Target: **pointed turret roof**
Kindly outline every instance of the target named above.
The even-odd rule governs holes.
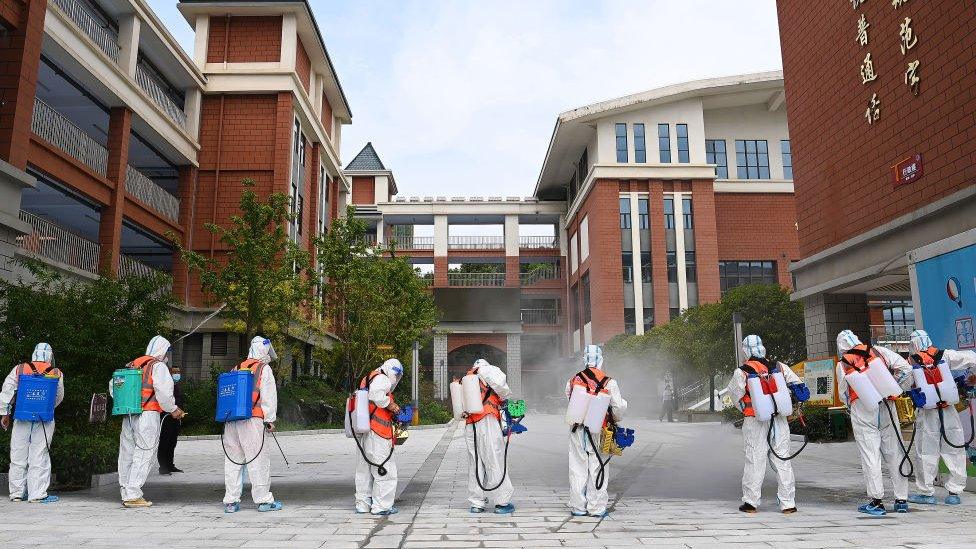
[[[388,171],[379,157],[371,143],[372,142],[368,142],[346,167],[346,171]]]

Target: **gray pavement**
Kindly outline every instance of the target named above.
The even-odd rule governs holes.
[[[568,547],[612,547],[648,545],[685,548],[740,544],[758,547],[976,547],[976,496],[967,497],[962,506],[913,507],[910,514],[876,518],[858,514],[854,508],[864,500],[863,481],[853,444],[812,445],[795,461],[799,514],[785,516],[778,513],[772,472],[768,473],[761,513],[747,516],[738,512],[741,466],[740,433],[729,425],[662,423],[643,419],[627,422],[638,430],[638,442],[611,465],[610,492],[615,511],[606,519],[570,517],[566,503],[567,434],[559,416],[530,416],[525,420],[530,432],[514,438],[510,453],[510,470],[516,489],[514,516],[469,515],[466,503],[466,453],[460,428],[416,430],[398,453],[400,514],[383,518],[353,513],[353,475],[356,448],[340,434],[278,437],[292,464],[287,468],[278,454],[273,459],[273,492],[286,505],[281,512],[260,514],[245,500],[240,514],[222,514],[222,456],[219,440],[180,441],[176,463],[189,472],[168,477],[151,476],[145,494],[157,504],[150,509],[122,510],[115,487],[62,494],[62,503],[46,506],[0,501],[0,544],[6,547],[33,545],[66,546],[259,547]]]

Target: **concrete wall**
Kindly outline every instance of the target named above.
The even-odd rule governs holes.
[[[846,329],[851,329],[865,342],[870,342],[870,317],[867,305],[867,297],[863,294],[818,294],[803,300],[808,358],[813,359],[836,356],[836,337],[839,332]]]
[[[676,124],[688,124],[690,163],[701,164],[705,162],[704,133],[703,113],[701,99],[693,98],[674,102],[612,116],[599,120],[597,127],[598,144],[596,162],[603,164],[616,164],[615,123],[624,123],[628,124],[628,162],[635,165],[633,123],[643,123],[645,127],[645,146],[647,153],[647,164],[660,164],[658,141],[658,124],[668,124],[671,147],[671,164],[678,164]]]
[[[768,144],[771,179],[784,179],[780,140],[790,139],[787,122],[787,111],[781,107],[771,112],[762,103],[740,107],[704,110],[705,139],[725,139],[728,162],[729,180],[737,179],[736,168],[735,139],[766,140]],[[701,142],[702,150],[704,150],[704,141]]]

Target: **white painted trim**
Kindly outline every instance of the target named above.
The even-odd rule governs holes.
[[[119,22],[118,41],[120,47],[119,58],[119,64],[122,70],[131,78],[135,77],[136,66],[138,61],[141,22],[137,15],[133,13],[121,17]]]
[[[747,180],[749,181],[740,180],[716,179],[714,183],[714,193],[765,193],[792,194],[795,192],[793,180]]]
[[[506,201],[490,202],[459,202],[441,201],[401,202],[397,201],[377,204],[378,209],[386,215],[494,215],[502,216],[509,215],[547,215],[560,216],[564,215],[564,203],[559,201],[547,202],[510,202]],[[354,175],[354,172],[342,172],[347,176]]]
[[[676,247],[677,280],[678,288],[679,308],[682,312],[688,308],[688,291],[686,267],[684,232],[685,230],[683,222],[683,196],[690,193],[664,193],[666,198],[669,194],[673,197],[674,208]]]
[[[282,67],[289,70],[295,70],[296,66],[298,39],[298,31],[297,18],[295,13],[286,13],[282,15],[280,62]]]
[[[433,253],[434,257],[447,257],[448,253],[449,229],[448,219],[446,215],[436,215],[434,219],[433,238],[434,236],[434,248]]]
[[[279,62],[205,62],[202,66],[204,74],[219,73],[235,74],[242,73],[262,73],[270,71],[279,72],[287,72],[290,70]]]
[[[201,14],[196,17],[194,25],[194,33],[195,31],[194,41],[193,62],[199,71],[203,71],[207,63],[210,24],[210,15],[206,14]]]
[[[940,240],[919,248],[909,251],[907,255],[910,263],[912,264],[955,251],[962,248],[976,244],[976,229],[971,229],[941,240]]]
[[[520,247],[519,240],[519,216],[510,214],[505,216],[504,221],[504,232],[505,254],[508,257],[515,257],[519,256]]]
[[[184,68],[186,72],[196,83],[197,87],[202,87],[206,80],[194,62],[193,58],[189,56],[182,46],[171,33],[168,28],[159,18],[156,13],[145,0],[131,0],[133,6],[138,14],[145,27],[156,35],[171,55],[178,60],[179,64]]]
[[[646,197],[648,193],[629,192],[631,193],[621,193],[621,196],[627,196],[630,201],[631,229],[632,269],[636,334],[641,336],[644,332],[642,265],[641,260],[639,217],[638,201],[642,194]]]
[[[579,250],[581,263],[585,261],[589,258],[590,247],[588,215],[583,217],[580,223],[578,232],[580,236],[580,248]]]

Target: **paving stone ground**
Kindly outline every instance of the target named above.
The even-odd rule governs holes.
[[[188,472],[167,477],[152,476],[146,486],[146,496],[157,504],[150,509],[123,510],[115,487],[62,494],[62,503],[46,506],[0,501],[0,542],[1,546],[320,547],[420,548],[435,547],[606,547],[643,546],[692,548],[737,545],[799,549],[807,547],[976,547],[976,495],[967,494],[962,506],[913,507],[911,513],[875,518],[856,513],[855,507],[864,500],[863,483],[854,444],[811,444],[795,463],[800,513],[788,516],[778,514],[772,472],[768,473],[761,513],[746,516],[737,511],[742,458],[740,433],[729,425],[662,423],[646,420],[629,421],[638,430],[638,442],[611,465],[610,493],[614,511],[609,518],[571,518],[566,505],[566,430],[557,416],[528,416],[529,432],[515,438],[510,451],[512,479],[517,487],[514,516],[468,514],[465,489],[466,458],[462,430],[451,427],[415,431],[397,454],[400,480],[397,515],[381,518],[353,513],[354,445],[340,434],[278,437],[292,463],[287,468],[279,454],[273,458],[273,493],[285,503],[282,512],[259,514],[245,501],[240,514],[222,514],[222,457],[219,440],[180,441],[176,462]]]

